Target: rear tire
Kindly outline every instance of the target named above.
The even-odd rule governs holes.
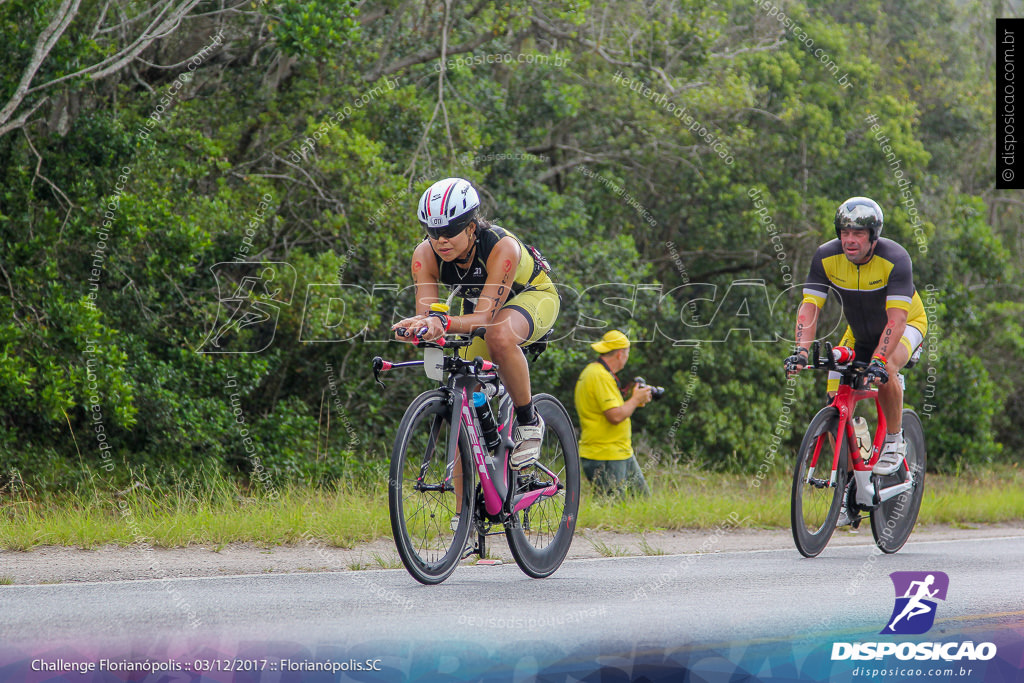
[[[894,553],[901,549],[914,529],[923,497],[926,461],[925,443],[922,424],[916,413],[909,409],[904,409],[902,420],[904,436],[907,443],[906,464],[891,475],[875,477],[876,491],[906,482],[908,476],[913,472],[914,482],[913,488],[880,504],[871,514],[871,526],[876,545],[885,553]]]
[[[451,425],[451,408],[443,391],[433,390],[421,394],[410,405],[401,421],[392,453],[389,486],[389,508],[392,531],[399,555],[406,569],[416,580],[428,585],[440,583],[450,576],[460,561],[473,525],[473,471],[464,434],[460,433],[458,450],[463,474],[461,502],[457,499],[453,480],[445,481],[447,466],[447,452],[452,429],[459,429],[459,424]],[[451,531],[452,518],[458,518],[457,530]]]
[[[534,407],[546,423],[539,462],[556,475],[562,488],[554,495],[541,497],[531,506],[513,515],[506,525],[505,531],[512,555],[523,572],[534,578],[545,578],[555,572],[564,560],[572,541],[577,519],[580,488],[580,465],[575,432],[568,414],[560,402],[549,394],[539,394],[534,397]],[[537,466],[529,466],[518,472],[512,471],[513,496],[543,487],[552,481],[551,476]]]
[[[848,441],[843,437],[834,488],[827,485],[831,478],[839,418],[837,408],[829,406],[819,411],[812,420],[804,436],[798,451],[791,494],[791,528],[797,549],[804,557],[815,557],[824,549],[834,532],[839,515],[848,475]],[[811,464],[819,438],[822,442],[816,465],[811,470]],[[807,483],[808,469],[817,485]]]

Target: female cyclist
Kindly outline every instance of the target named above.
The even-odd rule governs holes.
[[[399,321],[392,329],[400,330],[428,341],[436,339],[447,332],[467,334],[480,327],[486,328],[486,335],[461,351],[464,358],[480,356],[498,363],[502,380],[515,406],[516,429],[514,433],[515,447],[510,459],[513,469],[519,469],[534,464],[539,456],[544,424],[533,407],[528,363],[521,347],[537,341],[552,328],[559,312],[560,302],[546,262],[537,250],[524,244],[512,233],[480,217],[478,193],[469,181],[459,178],[448,178],[435,183],[422,194],[418,207],[418,217],[426,232],[426,238],[413,251],[411,269],[416,291],[416,316]],[[439,284],[444,284],[462,300],[456,315],[430,311],[430,304],[440,301]]]

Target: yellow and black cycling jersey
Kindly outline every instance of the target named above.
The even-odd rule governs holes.
[[[452,262],[445,262],[435,253],[439,270],[439,281],[454,290],[457,286],[460,303],[453,311],[456,315],[472,314],[487,279],[486,265],[491,252],[501,239],[508,237],[518,241],[521,255],[509,296],[502,308],[514,309],[523,315],[529,326],[528,334],[521,347],[537,341],[553,327],[560,310],[560,299],[555,285],[548,272],[550,268],[539,251],[525,244],[509,231],[497,226],[492,226],[478,231],[476,247],[467,271]],[[471,345],[459,350],[462,358],[489,357],[484,339],[475,339]]]
[[[445,262],[435,253],[438,265],[440,282],[453,289],[459,287],[459,297],[466,301],[462,312],[471,313],[487,279],[487,262],[492,250],[503,237],[510,237],[519,243],[521,256],[511,288],[510,299],[525,291],[536,289],[555,292],[555,287],[546,270],[547,264],[541,265],[535,258],[532,250],[507,229],[493,225],[478,231],[477,242],[472,261],[467,269],[461,268],[453,262]]]
[[[917,329],[923,337],[927,330],[927,319],[923,303],[914,286],[911,260],[907,251],[899,244],[886,238],[878,238],[872,256],[866,263],[858,265],[850,261],[845,254],[839,239],[834,239],[819,247],[813,259],[803,291],[803,301],[815,304],[819,309],[823,307],[831,289],[838,291],[847,322],[858,345],[876,345],[888,321],[887,309],[896,308],[907,311],[907,324]]]

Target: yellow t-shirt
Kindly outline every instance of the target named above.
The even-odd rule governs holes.
[[[579,445],[579,457],[597,460],[624,460],[630,458],[633,454],[631,443],[631,424],[628,418],[617,424],[612,424],[603,413],[607,410],[622,405],[624,400],[611,373],[600,362],[592,362],[582,371],[575,388],[575,403],[581,426],[581,437]]]

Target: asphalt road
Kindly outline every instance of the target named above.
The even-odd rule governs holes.
[[[546,662],[641,656],[716,648],[784,649],[854,638],[875,638],[892,612],[895,596],[890,571],[942,571],[950,577],[947,599],[938,605],[930,638],[1024,625],[1024,535],[999,538],[910,543],[896,555],[881,555],[870,545],[830,548],[817,558],[804,560],[793,549],[570,561],[548,580],[529,579],[513,564],[492,567],[463,566],[442,586],[421,586],[402,570],[0,587],[0,661],[26,653],[73,651],[94,658],[105,653],[192,658],[241,657],[247,652],[278,657],[369,661],[407,673],[419,667],[440,672],[486,667],[501,659],[509,667],[541,667]]]

